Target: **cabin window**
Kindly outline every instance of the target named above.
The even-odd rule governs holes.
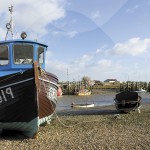
[[[23,45],[19,44],[17,45],[18,44],[14,45],[13,49],[14,57],[14,64],[32,64],[33,62],[33,46],[31,45]]]
[[[8,47],[5,45],[1,45],[0,48],[0,65],[7,65],[9,62],[8,51]]]
[[[39,47],[38,50],[38,60],[39,64],[43,64],[44,62],[44,48],[43,47]]]

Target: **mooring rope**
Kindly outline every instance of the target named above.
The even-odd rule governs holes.
[[[68,128],[76,126],[82,123],[95,122],[99,122],[99,120],[85,121],[79,122],[75,124],[71,125],[67,125],[62,122],[55,109],[53,106],[52,102],[51,101],[48,96],[47,97],[49,100],[52,106],[53,111],[60,124],[63,125],[63,126]],[[48,78],[46,73],[45,70],[43,70],[40,66],[40,69],[42,73],[42,76],[43,74],[45,78],[46,76],[46,79],[50,82],[49,78]],[[44,83],[44,87],[47,95],[48,95],[46,88],[45,81]]]

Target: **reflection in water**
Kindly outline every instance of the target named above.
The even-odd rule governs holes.
[[[79,104],[83,104],[90,103],[88,104],[94,103],[95,106],[103,106],[110,105],[114,104],[114,100],[116,93],[105,93],[101,94],[95,94],[87,96],[83,96],[69,95],[70,96],[66,95],[61,96],[63,97],[58,97],[57,105],[56,109],[57,111],[60,110],[71,109],[71,103],[73,102]],[[139,93],[139,94],[142,98],[142,102],[148,102],[149,104],[150,100],[150,93]]]

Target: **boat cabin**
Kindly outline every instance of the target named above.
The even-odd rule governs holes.
[[[47,48],[47,45],[42,44],[34,41],[30,41],[22,39],[18,40],[12,40],[0,42],[0,77],[5,75],[12,74],[12,73],[24,71],[33,67],[33,62],[37,61],[42,68],[45,69],[45,52]]]

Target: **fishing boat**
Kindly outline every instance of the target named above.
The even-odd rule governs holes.
[[[4,130],[15,130],[20,131],[26,136],[30,138],[35,138],[37,135],[41,124],[49,122],[54,114],[57,100],[57,93],[58,85],[57,87],[58,80],[57,76],[51,73],[45,71],[45,54],[47,49],[47,45],[40,43],[36,41],[32,41],[26,40],[27,35],[24,31],[21,35],[21,39],[14,39],[12,12],[13,12],[13,5],[9,9],[11,18],[10,22],[6,24],[7,31],[5,40],[0,42],[0,133]],[[10,32],[12,36],[12,40],[7,40],[7,36]]]
[[[128,91],[124,91],[118,94],[116,94],[116,96],[114,100],[115,105],[117,110],[119,110],[119,111],[127,113],[133,110],[136,110],[137,109],[140,114],[140,110],[141,104],[140,106],[141,102],[141,98],[138,94],[137,92]]]
[[[80,91],[73,93],[76,95],[80,96],[84,96],[91,95],[91,91],[90,91],[86,89],[81,89],[83,90],[78,90]]]

